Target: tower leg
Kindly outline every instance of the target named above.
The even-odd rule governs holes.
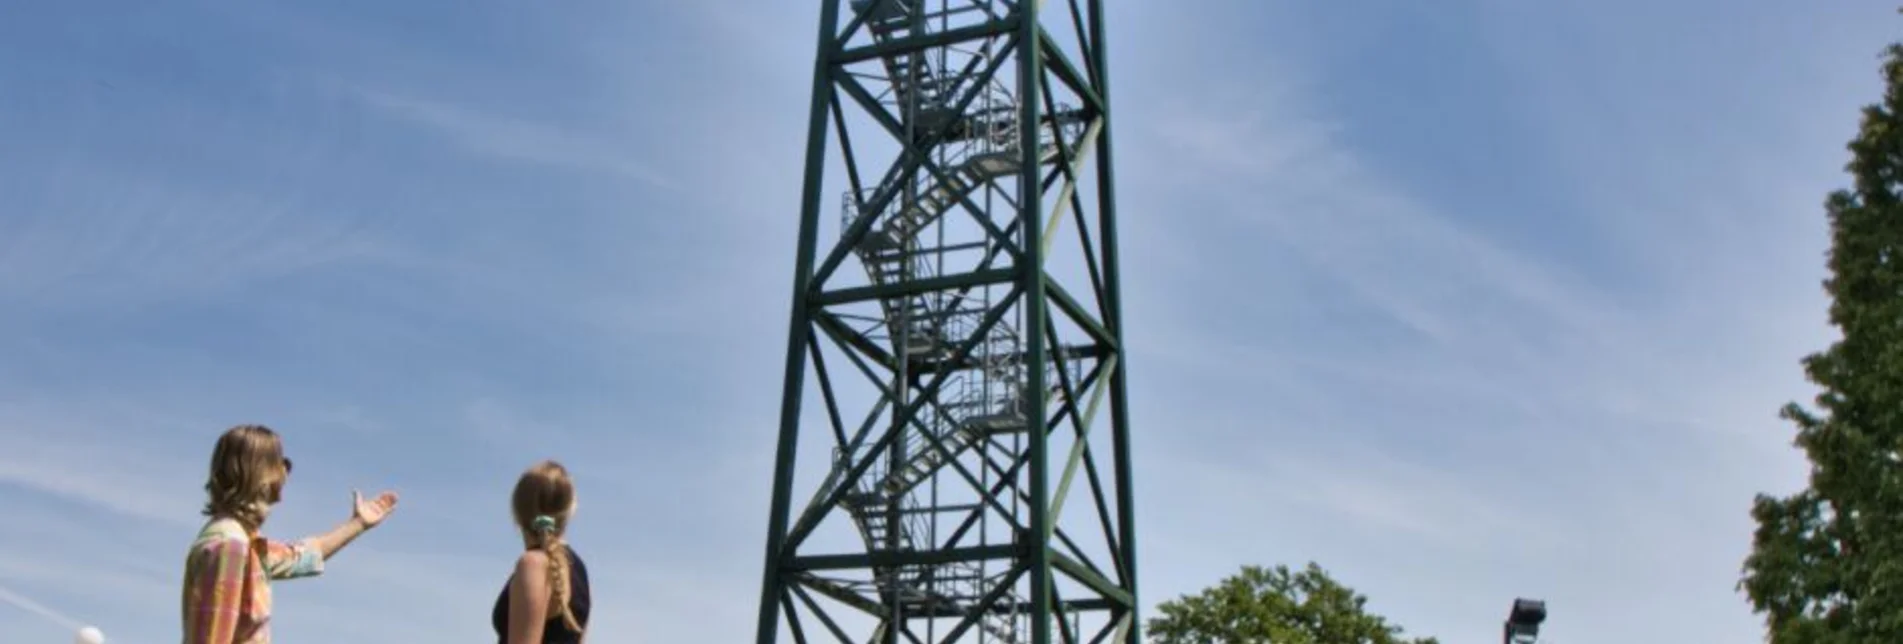
[[[1124,644],[1141,644],[1141,605],[1139,595],[1135,509],[1127,386],[1128,354],[1120,350],[1115,368],[1109,377],[1114,469],[1122,585],[1130,593],[1132,601],[1125,618],[1131,623],[1125,632]],[[1099,137],[1096,157],[1100,243],[1103,271],[1106,326],[1119,348],[1124,347],[1124,319],[1122,313],[1120,248],[1117,234],[1112,120],[1106,112]],[[1107,46],[1104,27],[1103,0],[1088,0],[1089,63],[1094,71],[1093,79],[1098,95],[1108,102],[1110,95]]]
[[[809,108],[809,129],[805,162],[805,173],[790,312],[779,428],[756,640],[762,644],[773,644],[777,637],[781,603],[787,591],[783,576],[784,548],[790,511],[800,427],[799,422],[806,366],[807,339],[811,331],[809,295],[816,251],[827,141],[828,97],[832,35],[837,29],[839,2],[824,2],[821,15],[818,44],[814,65],[813,91]]]

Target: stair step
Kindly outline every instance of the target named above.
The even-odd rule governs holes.
[[[947,455],[938,449],[927,447],[922,437],[907,443],[917,456],[907,462],[900,470],[889,475],[881,484],[882,489],[893,495],[901,494],[921,482],[945,463]],[[942,439],[946,451],[954,458],[979,441],[981,431],[967,423]]]

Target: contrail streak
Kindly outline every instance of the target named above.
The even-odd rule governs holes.
[[[0,603],[11,605],[24,611],[38,615],[75,631],[84,625],[69,617],[5,587],[0,585]]]

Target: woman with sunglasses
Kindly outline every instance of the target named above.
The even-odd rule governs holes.
[[[387,491],[369,501],[353,490],[353,516],[342,524],[324,534],[289,543],[266,539],[259,531],[277,501],[292,469],[292,461],[284,456],[280,437],[263,425],[241,425],[224,432],[213,451],[207,484],[208,501],[201,512],[209,519],[192,544],[186,559],[182,603],[183,640],[185,644],[266,644],[270,643],[271,581],[315,576],[323,573],[325,561],[364,532],[378,525],[396,506],[397,495]]]

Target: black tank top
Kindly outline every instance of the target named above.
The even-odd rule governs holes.
[[[591,607],[587,569],[581,558],[570,547],[565,549],[570,566],[568,579],[570,592],[570,608],[577,622],[586,629]],[[551,614],[544,625],[542,644],[579,644],[582,635],[568,628],[566,622],[557,615]],[[510,593],[509,582],[505,582],[503,589],[492,611],[492,624],[498,636],[498,644],[505,644],[508,627]]]

